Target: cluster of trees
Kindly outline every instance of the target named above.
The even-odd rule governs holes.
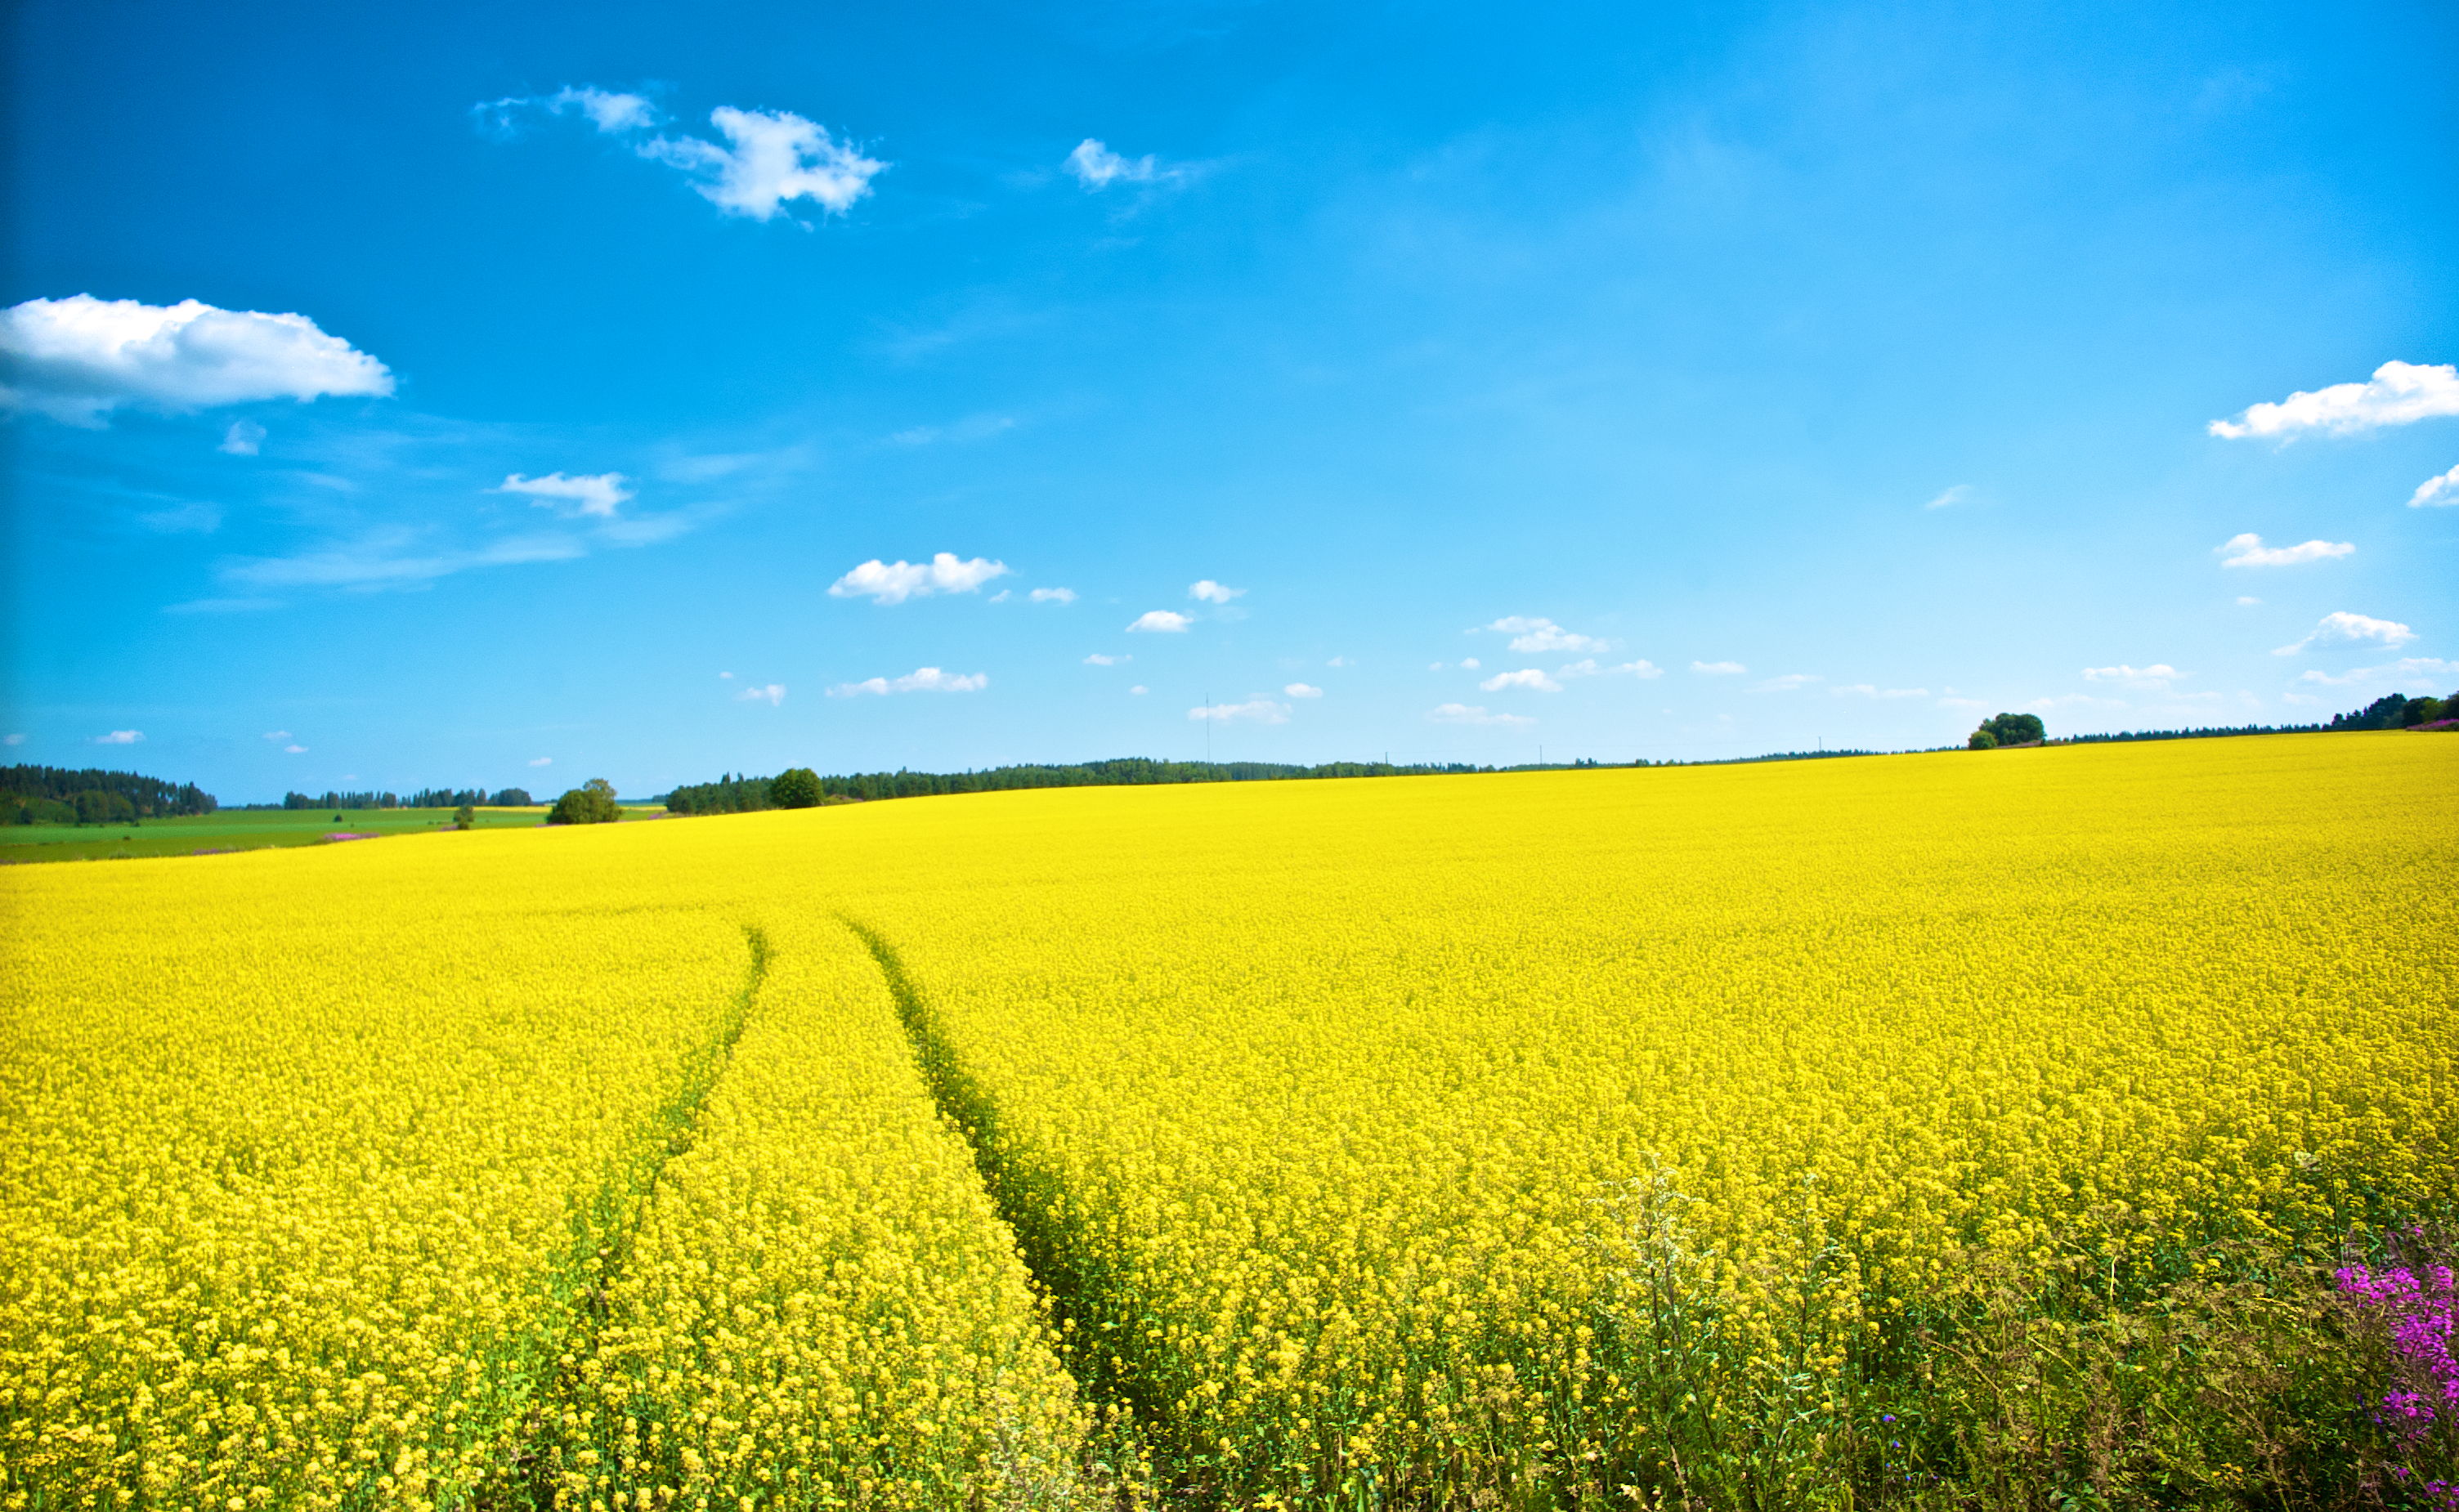
[[[2045,724],[2037,715],[2002,713],[1980,725],[1967,739],[1967,748],[1978,750],[2042,744],[2046,738]]]
[[[620,813],[615,788],[604,778],[592,778],[579,788],[569,789],[558,798],[550,810],[546,822],[551,825],[610,823],[620,821]]]
[[[491,795],[484,789],[420,789],[405,797],[387,791],[345,792],[328,790],[320,796],[288,791],[280,807],[284,810],[416,808],[475,807],[528,807],[535,801],[526,789],[509,787]]]
[[[219,807],[215,798],[191,784],[176,784],[132,772],[22,765],[0,768],[0,822],[14,824],[133,824],[142,819],[213,813]]]
[[[1122,758],[1075,765],[1022,765],[956,773],[899,771],[823,776],[808,768],[794,768],[772,779],[729,775],[709,784],[680,786],[661,799],[671,813],[683,814],[719,813],[893,798],[1028,788],[1322,779],[1468,772],[1494,769],[1463,764],[1333,763],[1312,766],[1246,762],[1220,763],[1162,761],[1144,758]],[[788,788],[796,802],[783,802],[775,786],[789,775],[797,780]]]
[[[2363,709],[2335,716],[2325,727],[2331,730],[2363,730],[2405,728],[2459,718],[2459,690],[2447,698],[2427,697],[2413,700],[2396,692],[2377,700]]]

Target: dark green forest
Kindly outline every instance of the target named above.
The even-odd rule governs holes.
[[[128,824],[150,818],[210,814],[219,807],[215,798],[191,784],[179,785],[132,772],[21,765],[0,769],[0,822],[15,824]]]
[[[1151,786],[1218,782],[1306,780],[1488,771],[1498,769],[1460,764],[1335,763],[1314,766],[1243,762],[1222,763],[1159,761],[1146,758],[1123,758],[1074,765],[1019,765],[953,774],[904,770],[818,777],[822,803],[1032,788],[1104,786]],[[710,783],[679,787],[659,800],[676,814],[744,812],[781,807],[770,790],[773,779],[729,774]]]
[[[512,787],[491,794],[484,788],[453,789],[434,788],[419,789],[404,797],[389,791],[342,792],[329,790],[320,796],[289,791],[280,805],[253,805],[245,807],[300,810],[331,809],[346,811],[402,808],[457,808],[463,807],[529,807],[535,802],[526,789]]]

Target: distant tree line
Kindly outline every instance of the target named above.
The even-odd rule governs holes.
[[[389,791],[326,791],[320,796],[289,791],[279,807],[284,810],[420,808],[455,808],[466,806],[528,807],[535,802],[525,788],[510,788],[490,794],[484,789],[419,789],[405,798]]]
[[[2426,697],[2412,700],[2394,692],[2358,710],[2333,717],[2326,728],[2334,730],[2397,729],[2459,718],[2459,690],[2446,698]]]
[[[142,819],[213,813],[219,807],[214,797],[191,784],[176,784],[132,772],[22,765],[0,768],[0,824],[131,824]]]
[[[1312,766],[1246,762],[1220,763],[1163,761],[1145,758],[1123,758],[1074,765],[1021,765],[954,773],[898,771],[822,776],[801,767],[769,779],[730,774],[711,783],[681,786],[659,799],[675,814],[725,813],[856,801],[1015,789],[1107,786],[1148,786],[1221,782],[1307,780],[1491,771],[1498,768],[1461,764],[1333,763]],[[790,804],[782,800],[775,786],[789,775],[810,781],[788,784]]]

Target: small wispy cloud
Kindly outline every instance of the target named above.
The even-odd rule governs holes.
[[[145,738],[141,731],[133,729],[111,731],[103,735],[93,738],[93,744],[112,746],[124,746],[141,743]]]
[[[1747,666],[1736,662],[1723,661],[1711,662],[1695,661],[1690,665],[1695,674],[1710,676],[1727,676],[1747,674]]]
[[[772,707],[780,706],[788,689],[782,684],[771,684],[746,686],[735,696],[738,702],[767,702]]]
[[[1972,494],[1972,486],[1968,484],[1957,484],[1947,488],[1924,504],[1924,510],[1935,510],[1956,506],[1965,501]]]
[[[2240,606],[2254,606],[2260,605],[2263,601],[2260,598],[2252,596],[2240,596],[2236,598],[2236,603]]]
[[[725,144],[690,136],[646,136],[662,118],[654,105],[640,94],[567,86],[552,95],[506,97],[472,108],[482,129],[505,140],[516,136],[525,118],[579,114],[603,135],[623,138],[637,157],[680,170],[694,180],[693,189],[725,213],[767,222],[791,201],[809,200],[826,214],[841,214],[871,192],[871,180],[889,167],[815,122],[794,113],[719,106],[708,116]]]
[[[2293,392],[2285,401],[2251,405],[2236,421],[2216,420],[2209,423],[2208,433],[2221,438],[2277,437],[2286,440],[2310,431],[2345,434],[2459,413],[2459,365],[2421,366],[2392,360],[2379,367],[2367,383],[2343,383],[2317,390]]]
[[[1100,653],[1094,653],[1086,656],[1083,660],[1085,664],[1107,667],[1121,664],[1132,661],[1132,654],[1123,654],[1115,655]]]
[[[829,697],[854,697],[866,695],[888,695],[914,692],[969,693],[987,687],[987,674],[952,675],[935,667],[923,667],[911,674],[893,679],[878,677],[837,685],[827,690]]]
[[[527,764],[530,767],[536,768],[548,766],[553,764],[553,758],[549,756],[541,756],[536,758],[530,759]]]
[[[1608,666],[1600,664],[1593,657],[1560,667],[1554,676],[1566,681],[1583,677],[1628,675],[1644,680],[1652,680],[1663,676],[1663,669],[1644,659]]]
[[[1299,682],[1287,684],[1284,689],[1285,696],[1295,699],[1321,699],[1324,695],[1324,688]]]
[[[620,505],[636,495],[622,472],[568,476],[559,471],[535,479],[516,472],[509,475],[494,492],[528,496],[534,505],[544,507],[568,506],[566,513],[582,516],[614,518]]]
[[[2300,682],[2337,686],[2357,686],[2374,684],[2404,684],[2422,691],[2439,689],[2454,677],[2459,677],[2459,662],[2436,658],[2407,658],[2384,665],[2353,669],[2343,675],[2333,677],[2316,670],[2309,670],[2300,676]]]
[[[1241,721],[1275,724],[1288,723],[1292,711],[1290,706],[1265,698],[1257,698],[1242,703],[1197,706],[1188,710],[1189,720],[1227,723]]]
[[[1429,721],[1440,724],[1512,727],[1525,727],[1537,723],[1534,718],[1526,716],[1490,713],[1484,706],[1447,703],[1439,705],[1426,716]]]
[[[1155,156],[1148,154],[1132,160],[1113,151],[1098,138],[1086,137],[1072,151],[1062,164],[1063,170],[1076,178],[1087,192],[1097,192],[1116,182],[1149,183],[1180,177],[1181,170],[1161,167]]]
[[[2459,466],[2455,466],[2447,472],[2428,479],[2417,487],[2407,503],[2410,508],[2459,504]]]
[[[1125,628],[1130,633],[1184,633],[1189,629],[1193,621],[1188,616],[1166,610],[1146,611]]]
[[[2356,550],[2352,543],[2332,543],[2317,538],[2290,547],[2265,548],[2259,534],[2242,533],[2214,550],[2222,556],[2221,565],[2225,568],[2256,568],[2280,567],[2347,556]]]
[[[2139,668],[2128,664],[2082,669],[2082,676],[2088,681],[2117,683],[2140,691],[2168,691],[2171,681],[2184,676],[2175,668],[2165,663],[2155,663],[2150,666]]]
[[[1078,595],[1071,589],[1063,587],[1047,587],[1031,589],[1028,597],[1031,601],[1037,603],[1055,603],[1063,605],[1076,601]]]
[[[1870,683],[1856,683],[1832,687],[1829,692],[1836,696],[1856,696],[1881,699],[1920,698],[1928,696],[1928,690],[1922,688],[1881,688]]]
[[[2350,642],[2374,642],[2389,647],[2396,647],[2417,639],[2417,634],[2404,623],[2345,612],[2336,612],[2322,618],[2312,632],[2298,641],[2276,649],[2273,654],[2281,656],[2294,655],[2310,645]]]
[[[1547,693],[1562,692],[1562,684],[1535,667],[1513,671],[1501,673],[1482,681],[1479,684],[1480,690],[1491,692],[1511,688],[1522,688]]]
[[[268,433],[265,427],[253,420],[242,419],[233,422],[227,429],[223,439],[217,449],[221,452],[236,455],[254,456],[260,454],[262,444]]]
[[[0,745],[11,746],[21,746],[26,743],[28,737],[23,732],[13,732],[0,737]]]
[[[874,557],[843,574],[827,591],[833,598],[868,598],[881,605],[896,605],[912,598],[976,592],[988,581],[1010,573],[1003,563],[979,557],[962,560],[950,552],[939,552],[926,564],[910,563],[901,559],[892,565]]]
[[[1507,616],[1482,626],[1483,630],[1510,635],[1509,649],[1525,654],[1566,652],[1575,654],[1602,652],[1610,649],[1611,641],[1566,630],[1548,619],[1538,617]]]
[[[1229,587],[1207,578],[1189,585],[1187,592],[1189,597],[1199,600],[1219,604],[1227,604],[1235,598],[1243,595],[1248,590]]]

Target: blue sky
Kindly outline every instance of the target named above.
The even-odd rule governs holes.
[[[2310,720],[2389,692],[2458,687],[2459,389],[2459,14],[2446,6],[1330,8],[1308,6],[422,8],[370,18],[322,8],[32,5],[11,10],[5,363],[8,608],[4,724],[14,760],[136,766],[245,802],[330,787],[568,786],[602,774],[635,796],[730,770],[932,768],[1152,754],[1294,761],[1701,758],[1809,746],[1942,745],[1999,709],[2037,709],[2054,731]]]

